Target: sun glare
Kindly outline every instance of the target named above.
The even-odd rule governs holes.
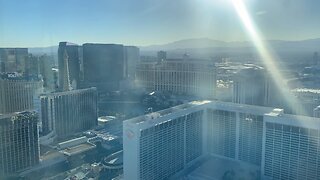
[[[263,39],[251,18],[250,14],[249,13],[243,0],[232,0],[232,4],[237,13],[238,16],[248,34],[256,48],[262,60],[262,62],[270,73],[273,80],[280,91],[281,95],[282,95],[289,106],[293,111],[297,111],[297,106],[295,105],[299,104],[299,103],[296,98],[292,96],[289,92],[289,86],[288,88],[285,82],[285,78],[282,75],[279,69],[279,66],[275,63],[276,56],[272,54],[270,50],[268,50],[267,46],[262,39]],[[305,110],[301,111],[305,112]]]

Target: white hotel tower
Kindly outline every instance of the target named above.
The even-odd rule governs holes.
[[[254,176],[263,179],[320,179],[320,119],[308,117],[284,114],[282,109],[212,101],[197,101],[131,119],[124,122],[123,130],[124,148],[124,178],[132,180],[139,179],[184,179],[220,179],[224,176],[235,176],[247,178]],[[249,176],[243,173],[244,169],[250,171]]]

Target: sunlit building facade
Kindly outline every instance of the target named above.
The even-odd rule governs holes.
[[[75,133],[84,131],[92,128],[97,125],[97,92],[96,88],[89,88],[87,89],[83,89],[61,92],[46,94],[41,95],[41,127],[40,131],[42,136],[47,136],[47,142],[51,138],[56,136],[59,138],[65,137],[71,135]]]
[[[38,164],[40,155],[39,147],[39,143],[38,126],[37,127],[38,119],[38,115],[34,112],[27,112],[16,113],[12,114],[0,115],[0,173],[1,177],[7,175],[11,175],[17,172]]]
[[[124,144],[124,179],[164,179],[190,172],[187,169],[208,156],[235,162],[235,164],[240,163],[242,168],[252,168],[263,179],[308,179],[320,179],[320,167],[319,143],[320,134],[319,119],[301,116],[285,115],[282,109],[213,101],[201,101],[180,105],[172,108],[131,119],[124,122],[123,132]]]
[[[190,95],[209,98],[213,98],[215,95],[216,79],[215,68],[213,64],[208,62],[200,62],[189,60],[185,60],[179,59],[177,60],[170,60],[155,62],[142,62],[138,65],[137,70],[137,80],[138,86],[142,87],[148,91],[154,91],[171,92],[177,94],[181,94]]]
[[[263,144],[262,175],[267,179],[320,179],[320,131],[319,120],[311,117],[287,115],[278,117],[270,116],[265,117]]]
[[[179,116],[169,113],[175,111],[171,109],[165,110],[129,120],[124,123],[124,173],[125,179],[165,179],[184,169],[189,163],[199,158],[202,154],[204,144],[203,137],[203,121],[204,111],[201,109],[187,105],[188,106],[178,106],[177,108],[181,109],[189,107],[188,112],[178,112]],[[167,117],[160,117],[163,115],[167,115]]]
[[[0,114],[4,114],[23,111],[26,110],[31,110],[35,108],[34,106],[34,102],[37,97],[37,93],[42,89],[43,84],[42,80],[28,80],[23,77],[11,77],[7,74],[3,74],[0,78]]]

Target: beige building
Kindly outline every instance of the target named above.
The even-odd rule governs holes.
[[[8,78],[1,78],[0,76],[0,114],[4,114],[23,111],[26,110],[30,110],[34,109],[34,102],[35,98],[37,98],[35,94],[38,90],[42,88],[43,82],[39,80],[28,80],[13,78],[14,79]]]
[[[201,97],[212,98],[215,96],[216,79],[215,68],[214,64],[206,61],[186,60],[179,60],[170,60],[154,62],[141,62],[137,67],[137,79],[136,81],[137,85],[149,91],[157,91],[170,92],[178,94],[182,94],[193,95]]]
[[[39,147],[39,139],[37,121],[38,123],[38,116],[36,112],[31,112],[23,112],[11,114],[1,115],[0,116],[0,177],[7,175],[13,174],[17,172],[25,169],[35,165],[39,163],[39,154],[40,156]]]
[[[40,96],[41,102],[41,127],[40,131],[41,135],[41,141],[50,143],[50,139],[67,137],[75,133],[81,132],[90,129],[94,127],[98,124],[97,109],[97,89],[93,87],[94,88],[81,89],[69,91],[44,94]]]

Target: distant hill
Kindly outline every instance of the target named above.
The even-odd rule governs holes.
[[[210,48],[223,50],[224,49],[234,49],[241,48],[239,49],[248,48],[254,48],[253,43],[248,41],[228,42],[215,40],[207,38],[197,38],[195,39],[186,39],[172,42],[164,44],[145,46],[141,46],[139,47],[141,51],[156,51],[163,50],[167,51],[178,50],[202,49],[206,49]],[[269,40],[265,41],[268,45],[276,50],[283,49],[281,50],[300,51],[320,51],[320,38],[312,39],[297,41]],[[50,46],[48,47],[43,47],[29,48],[29,53],[36,54],[42,54],[55,55],[57,54],[58,46]]]
[[[40,55],[44,54],[56,56],[57,55],[58,47],[59,46],[51,46],[47,47],[42,47],[28,48],[29,53],[31,53],[35,55]]]
[[[227,42],[214,40],[206,38],[199,38],[197,39],[189,39],[177,41],[165,44],[159,45],[144,46],[140,47],[141,52],[142,51],[156,51],[163,50],[167,51],[187,49],[192,49],[215,48],[249,48],[254,47],[252,43],[252,42],[247,41],[239,42]],[[312,39],[297,41],[291,41],[271,40],[265,41],[268,45],[276,50],[280,49],[296,51],[296,50],[303,51],[307,50],[308,51],[320,51],[320,38],[316,39]]]
[[[142,51],[149,50],[170,50],[179,49],[198,48],[217,47],[224,47],[228,44],[226,42],[214,40],[206,38],[201,38],[197,39],[187,39],[173,42],[165,44],[159,45],[155,45],[140,47]]]
[[[227,42],[215,40],[207,38],[198,38],[196,39],[187,39],[176,41],[170,43],[155,45],[147,46],[143,46],[139,47],[142,56],[156,56],[156,52],[160,50],[164,50],[168,52],[168,58],[180,58],[183,54],[188,53],[192,57],[200,58],[223,57],[229,57],[238,58],[251,56],[253,57],[257,55],[256,49],[252,42],[247,41],[237,42]],[[314,51],[320,52],[320,38],[316,39],[311,39],[298,41],[294,41],[272,40],[265,41],[268,46],[273,51],[279,56],[284,59],[288,61],[298,61],[306,59],[306,58],[311,59]],[[58,46],[49,46],[51,47],[37,48],[29,48],[29,53],[37,55],[46,54],[54,57],[55,62],[57,62],[57,56]]]
[[[28,52],[34,55],[43,55],[45,54],[52,57],[54,62],[53,62],[56,66],[58,63],[58,46],[51,46],[47,47],[42,47],[44,48],[38,47],[32,48],[28,48]]]
[[[252,43],[248,41],[238,42],[227,42],[214,40],[206,38],[201,38],[197,39],[189,39],[177,41],[170,43],[160,45],[156,45],[146,46],[140,47],[140,55],[145,56],[156,56],[157,51],[162,50],[167,51],[167,58],[181,58],[183,54],[187,53],[190,57],[194,58],[213,59],[220,59],[223,57],[232,58],[233,60],[246,61],[251,61],[256,59],[259,55],[256,48]],[[279,57],[281,61],[294,62],[308,61],[312,60],[313,52],[320,51],[320,38],[316,39],[312,39],[297,41],[293,41],[271,40],[265,41],[267,47]]]

